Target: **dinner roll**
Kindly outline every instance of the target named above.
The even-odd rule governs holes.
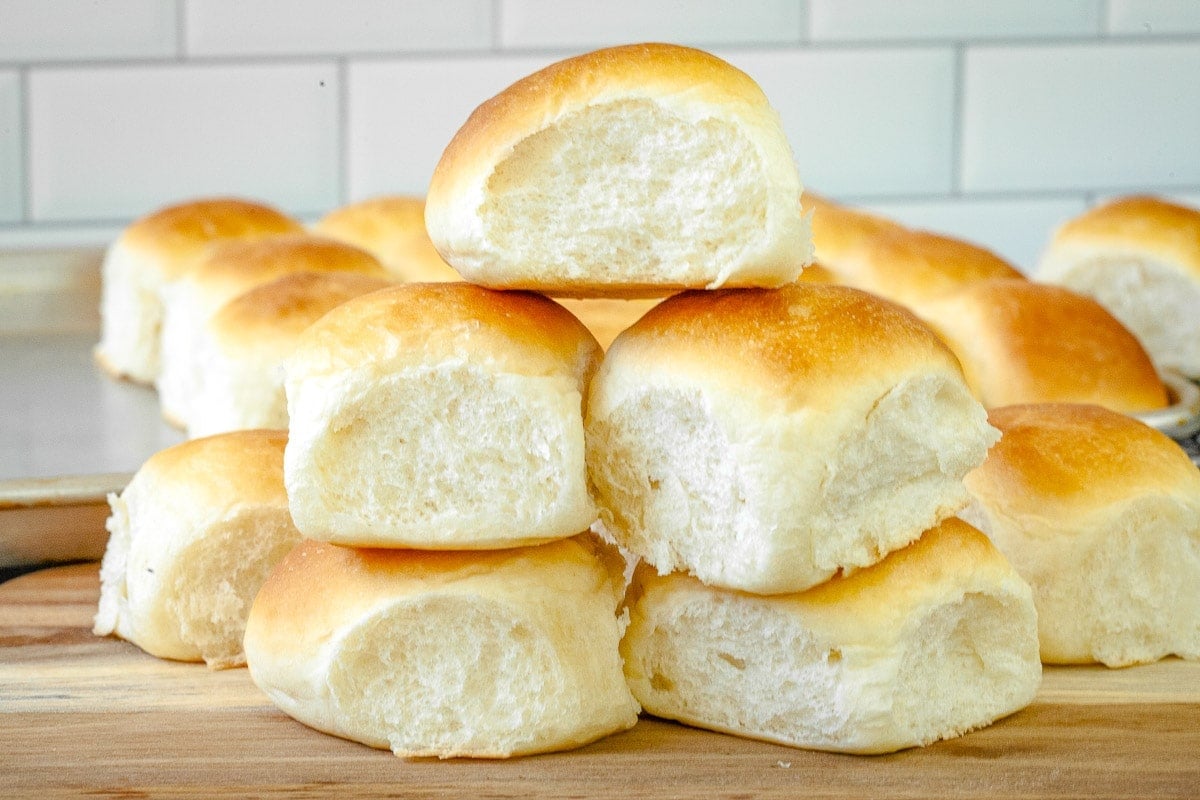
[[[963,515],[985,532],[1032,586],[1038,611],[1041,658],[1047,663],[1101,663],[1114,667],[1153,661],[1171,654],[1194,659],[1200,657],[1200,473],[1177,444],[1159,431],[1126,416],[1092,405],[1032,404],[993,409],[988,417],[1004,434],[983,465],[969,474],[965,481],[975,500]]]
[[[660,296],[685,287],[776,286],[794,280],[811,253],[807,223],[798,212],[801,186],[786,135],[757,83],[729,64],[700,50],[665,44],[638,44],[599,50],[558,62],[515,83],[477,109],[453,138],[435,169],[427,195],[426,226],[437,249],[467,280],[490,287],[530,289],[562,296]]]
[[[1160,367],[1176,369],[1193,378],[1200,378],[1200,271],[1200,210],[1152,197],[1138,196],[1122,198],[1097,207],[1059,227],[1037,267],[1040,280],[1058,283],[1096,299],[1137,336]]]
[[[159,333],[162,315],[160,291],[165,284],[177,278],[208,243],[217,239],[241,237],[250,238],[302,230],[300,223],[265,205],[244,200],[220,198],[197,200],[163,208],[132,223],[109,248],[103,261],[100,308],[101,326],[100,340],[95,349],[96,361],[111,375],[151,384],[158,375],[160,359]]]
[[[823,284],[840,284],[840,282],[834,273],[819,263],[814,262],[806,267],[798,279],[800,283]]]
[[[203,325],[226,303],[246,291],[284,275],[301,272],[353,272],[382,277],[387,274],[375,258],[359,248],[327,238],[303,233],[249,241],[239,240],[220,241],[211,244],[177,280],[163,288],[162,363],[156,382],[162,414],[170,423],[186,428],[190,423],[191,408],[198,389],[196,354]]]
[[[634,726],[639,709],[624,680],[619,652],[620,625],[616,613],[623,590],[621,556],[588,533],[578,537],[533,547],[462,553],[347,548],[308,540],[293,551],[267,580],[252,607],[244,643],[252,679],[282,711],[313,728],[407,756],[500,757],[568,749]]]
[[[688,571],[710,584],[759,593],[793,592],[876,561],[963,506],[968,499],[960,478],[980,463],[997,433],[987,425],[985,410],[971,397],[954,356],[928,328],[903,308],[847,287],[796,284],[776,290],[728,290],[683,293],[663,301],[614,342],[591,385],[587,406],[588,466],[603,520],[618,541],[662,572]]]
[[[285,380],[291,435],[285,459],[285,476],[296,525],[310,538],[345,544],[455,549],[508,547],[570,536],[588,528],[597,516],[587,491],[581,399],[602,352],[596,341],[576,318],[548,298],[524,292],[497,292],[461,282],[402,285],[352,299],[322,317],[303,333],[288,366]]]
[[[93,631],[98,635],[116,634],[157,657],[186,661],[204,661],[213,669],[244,665],[242,638],[251,603],[270,570],[300,539],[289,513],[282,472],[285,432],[253,430],[188,441],[153,454],[119,495],[108,495],[112,513],[107,523],[110,536],[100,569],[101,590]]]
[[[459,281],[462,277],[444,261],[431,242],[425,228],[424,215],[425,204],[423,198],[403,195],[387,195],[357,202],[334,210],[315,223],[313,232],[360,247],[375,256],[392,275],[404,281]]]
[[[953,517],[874,566],[799,593],[766,597],[713,588],[682,574],[659,576],[639,566],[628,598],[632,620],[620,646],[630,687],[647,712],[696,726],[798,747],[856,753],[884,753],[954,737],[988,724],[1031,703],[1040,684],[1036,615],[1029,587],[981,533]]]
[[[202,328],[195,350],[196,386],[187,432],[194,437],[247,428],[288,428],[288,420],[284,381],[284,363],[291,354],[302,331],[328,311],[351,298],[392,285],[388,279],[360,273],[291,273],[245,292],[222,306]]]
[[[565,298],[560,301],[563,306],[580,320],[596,338],[602,347],[606,349],[618,335],[643,316],[651,308],[659,302],[658,298],[646,299],[595,298],[583,299]]]
[[[846,253],[835,262],[825,262],[841,283],[856,287],[912,308],[922,303],[983,280],[996,279],[1023,280],[1024,276],[1006,261],[988,250],[961,239],[926,231],[899,229],[875,235]]]
[[[877,237],[891,233],[905,230],[904,226],[889,219],[852,207],[844,205],[806,191],[803,196],[802,205],[805,211],[811,213],[811,225],[815,259],[828,267],[841,264],[856,250]]]
[[[992,280],[975,283],[949,295],[918,304],[915,308],[957,354],[972,389],[987,408],[1031,402],[1092,402],[1121,412],[1136,412],[1165,407],[1169,401],[1167,392],[1148,354],[1129,331],[1097,302],[1064,288],[1022,280]]]

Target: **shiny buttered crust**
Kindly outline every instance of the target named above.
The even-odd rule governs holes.
[[[172,280],[185,272],[191,260],[210,242],[222,239],[241,239],[302,232],[303,227],[300,222],[265,204],[233,198],[214,198],[197,200],[166,207],[136,221],[126,228],[117,243],[128,255],[145,259],[145,267],[157,270],[165,281]]]
[[[616,612],[624,588],[620,554],[589,534],[536,547],[469,553],[355,549],[308,541],[292,552],[269,578],[254,602],[244,641],[252,679],[280,709],[313,728],[407,756],[501,757],[573,748],[635,725],[639,709],[624,681],[618,646],[621,628]]]
[[[286,432],[257,430],[192,440],[158,452],[145,462],[122,493],[108,497],[112,512],[107,525],[111,534],[101,567],[101,594],[93,632],[99,635],[116,634],[158,657],[189,661],[203,660],[215,668],[244,664],[240,640],[251,601],[271,567],[301,538],[290,520],[282,470]]]
[[[903,308],[849,287],[796,284],[778,290],[723,290],[677,294],[653,308],[614,342],[591,385],[587,407],[588,469],[603,520],[623,544],[664,572],[688,571],[710,584],[759,593],[798,592],[839,572],[866,566],[913,540],[968,501],[960,477],[980,463],[995,437],[982,407],[971,396],[953,355],[924,324]]]
[[[281,358],[290,354],[302,332],[326,313],[349,299],[394,285],[390,278],[354,272],[300,272],[285,275],[241,294],[221,307],[206,324],[206,333],[217,345],[221,352],[233,358],[242,353],[266,352]]]
[[[314,273],[354,273],[386,278],[387,273],[377,259],[361,248],[322,236],[303,233],[248,241],[240,240],[222,241],[211,244],[167,295],[168,311],[172,300],[206,309],[205,320],[225,303],[246,291],[284,275],[303,272]]]
[[[570,536],[588,528],[597,518],[586,484],[582,412],[584,392],[603,352],[586,327],[554,301],[532,293],[494,291],[461,282],[402,285],[352,299],[325,315],[303,333],[288,366],[285,383],[291,435],[285,460],[286,481],[297,525],[310,537],[344,544],[451,549],[515,546]]]
[[[964,515],[986,532],[1032,586],[1038,607],[1043,661],[1050,663],[1103,663],[1113,666],[1149,662],[1170,654],[1200,658],[1200,473],[1175,441],[1139,421],[1093,405],[1048,404],[1015,405],[990,411],[989,419],[1003,434],[983,465],[969,474],[965,481],[975,500]]]
[[[875,565],[800,593],[765,597],[713,588],[682,574],[663,576],[639,566],[627,598],[631,620],[621,645],[629,687],[647,712],[701,727],[798,747],[854,753],[884,753],[953,737],[988,724],[1031,703],[1040,683],[1036,618],[1030,588],[980,532],[953,517]]]
[[[431,242],[425,228],[424,214],[425,203],[423,198],[403,195],[390,195],[368,199],[336,209],[313,225],[314,232],[355,245],[371,253],[396,277],[408,281],[458,281],[462,278],[444,261]]]
[[[699,50],[667,44],[638,44],[598,50],[551,65],[520,80],[477,108],[450,142],[434,172],[426,199],[426,226],[437,249],[467,280],[496,288],[532,289],[560,296],[655,297],[681,289],[726,286],[777,286],[793,280],[812,256],[809,228],[799,212],[800,180],[780,121],[756,82],[723,60]]]
[[[963,240],[926,231],[898,229],[875,234],[829,265],[842,283],[862,289],[910,307],[980,281],[994,279],[1023,279],[1023,275],[1005,260],[984,248]]]
[[[949,295],[917,305],[917,311],[942,336],[958,356],[968,380],[983,404],[990,408],[1023,403],[1050,402],[1094,403],[1122,412],[1141,412],[1168,406],[1168,393],[1149,355],[1134,335],[1095,300],[1059,286],[1020,280],[993,280],[975,283]]]
[[[804,210],[811,213],[811,225],[815,259],[829,268],[838,266],[857,249],[884,235],[905,230],[904,226],[892,220],[852,207],[843,205],[806,191],[802,200]]]
[[[1061,226],[1044,254],[1037,271],[1040,279],[1063,285],[1096,299],[1133,332],[1141,341],[1160,368],[1175,370],[1193,378],[1200,378],[1200,242],[1200,209],[1173,204],[1157,198],[1140,196],[1120,199],[1089,211]]]

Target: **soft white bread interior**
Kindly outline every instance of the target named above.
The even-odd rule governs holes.
[[[857,753],[884,753],[957,736],[1021,709],[1032,701],[1040,683],[1036,616],[1030,588],[981,533],[953,517],[879,563],[847,577],[838,577],[802,593],[765,597],[713,588],[682,574],[659,576],[639,566],[627,599],[631,620],[621,647],[630,688],[647,712],[702,727],[804,748]]]
[[[1037,402],[1071,402],[1094,403],[1125,413],[1164,408],[1170,401],[1166,388],[1149,355],[1134,336],[1116,318],[1094,300],[1062,287],[1028,281],[999,279],[973,283],[953,293],[917,304],[914,309],[947,343],[960,360],[969,384],[986,408]]]
[[[753,79],[717,57],[694,49],[664,44],[637,44],[599,50],[558,62],[521,80],[481,105],[454,136],[434,172],[426,200],[426,225],[436,248],[467,280],[490,287],[531,289],[561,296],[662,296],[678,289],[729,286],[776,286],[792,281],[812,256],[808,224],[799,212],[800,180],[779,118]]]
[[[299,273],[290,274],[249,290],[225,304],[203,326],[195,347],[196,385],[188,421],[188,436],[205,436],[232,430],[256,428],[287,429],[288,421],[283,365],[293,352],[301,332],[328,311],[347,300],[392,285],[389,279],[358,273]]]
[[[997,435],[966,385],[954,356],[925,325],[900,306],[847,287],[797,284],[779,289],[688,292],[666,299],[615,340],[592,383],[587,405],[588,467],[603,521],[620,543],[664,572],[688,571],[710,584],[760,593],[796,592],[843,572],[870,565],[962,507],[968,499],[960,478],[980,463]]]
[[[1093,405],[1033,404],[992,409],[989,419],[1004,434],[983,465],[965,478],[974,500],[963,515],[985,532],[1032,586],[1037,606],[1042,660],[1048,663],[1102,663],[1113,667],[1150,662],[1171,654],[1200,659],[1200,473],[1176,442],[1139,421]]]
[[[622,625],[616,614],[623,588],[621,555],[589,533],[534,547],[464,553],[359,549],[306,541],[287,557],[262,588],[252,608],[244,642],[252,679],[279,708],[308,726],[406,756],[503,757],[573,748],[635,725],[639,709],[625,682],[618,648]]]
[[[252,288],[287,274],[302,272],[349,272],[385,277],[386,273],[375,258],[362,249],[324,237],[301,233],[250,240],[223,240],[210,244],[183,274],[162,289],[163,317],[161,335],[162,364],[155,382],[163,417],[173,424],[188,428],[198,386],[196,352],[204,325],[226,303]]]
[[[240,237],[251,238],[303,230],[299,222],[263,204],[236,199],[215,198],[192,201],[163,208],[132,223],[108,249],[103,263],[100,307],[101,335],[94,352],[98,363],[111,375],[150,384],[158,375],[160,360],[161,290],[164,285],[178,277],[206,245],[215,239]]]
[[[1049,282],[1058,283],[1097,299],[1138,337],[1160,368],[1173,368],[1195,379],[1200,376],[1200,210],[1152,197],[1127,197],[1099,206],[1059,227],[1038,265],[1038,278]]]
[[[98,635],[116,634],[157,657],[188,661],[204,661],[214,669],[244,665],[242,638],[251,603],[272,567],[301,539],[292,523],[283,484],[284,431],[254,430],[189,441],[160,451],[146,461],[120,495],[110,495],[109,540],[100,569],[101,591],[93,631]]]
[[[391,274],[401,280],[412,282],[459,281],[462,277],[449,266],[433,246],[426,231],[424,218],[425,204],[423,198],[405,195],[386,195],[357,202],[334,210],[315,223],[312,229],[318,234],[349,243],[368,251],[378,259]]]
[[[581,399],[603,351],[584,326],[556,302],[532,293],[493,291],[462,282],[405,284],[351,299],[306,329],[287,367],[285,382],[291,433],[285,460],[286,481],[297,526],[309,537],[345,544],[458,549],[514,546],[570,536],[588,528],[597,517],[586,483]]]
[[[965,240],[926,231],[893,229],[865,238],[835,261],[823,261],[840,283],[858,288],[912,308],[927,300],[938,297],[983,280],[998,279],[1023,280],[1024,276],[1004,259],[988,250]]]

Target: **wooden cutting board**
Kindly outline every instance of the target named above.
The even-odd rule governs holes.
[[[339,796],[491,798],[524,797],[684,798],[835,797],[1200,797],[1200,663],[1176,660],[1121,670],[1088,667],[1047,669],[1042,690],[1032,706],[988,728],[951,741],[886,756],[851,756],[803,751],[694,729],[644,717],[634,729],[573,752],[502,761],[408,760],[309,730],[274,709],[252,683],[245,669],[212,672],[203,666],[159,661],[125,642],[94,637],[89,631],[99,588],[96,564],[85,564],[38,571],[0,585],[0,797],[286,796],[296,798]]]

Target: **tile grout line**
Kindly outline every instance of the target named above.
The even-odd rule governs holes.
[[[24,66],[18,70],[18,96],[19,110],[17,123],[20,127],[20,154],[22,174],[21,187],[22,191],[21,204],[21,225],[30,225],[34,223],[33,214],[33,182],[31,114],[30,67]]]
[[[348,58],[341,56],[335,60],[338,86],[337,124],[338,146],[338,205],[344,205],[349,202],[349,190],[350,178],[349,171],[350,155],[349,116],[350,94]]]
[[[962,183],[964,144],[963,128],[964,124],[963,117],[965,86],[965,53],[966,45],[963,41],[955,42],[953,53],[953,84],[951,112],[950,182],[950,193],[952,197],[961,197],[964,190]]]
[[[187,39],[186,4],[188,0],[175,0],[175,62],[187,62]]]
[[[502,32],[502,25],[503,5],[502,0],[491,0],[491,52],[496,55],[503,53]]]

